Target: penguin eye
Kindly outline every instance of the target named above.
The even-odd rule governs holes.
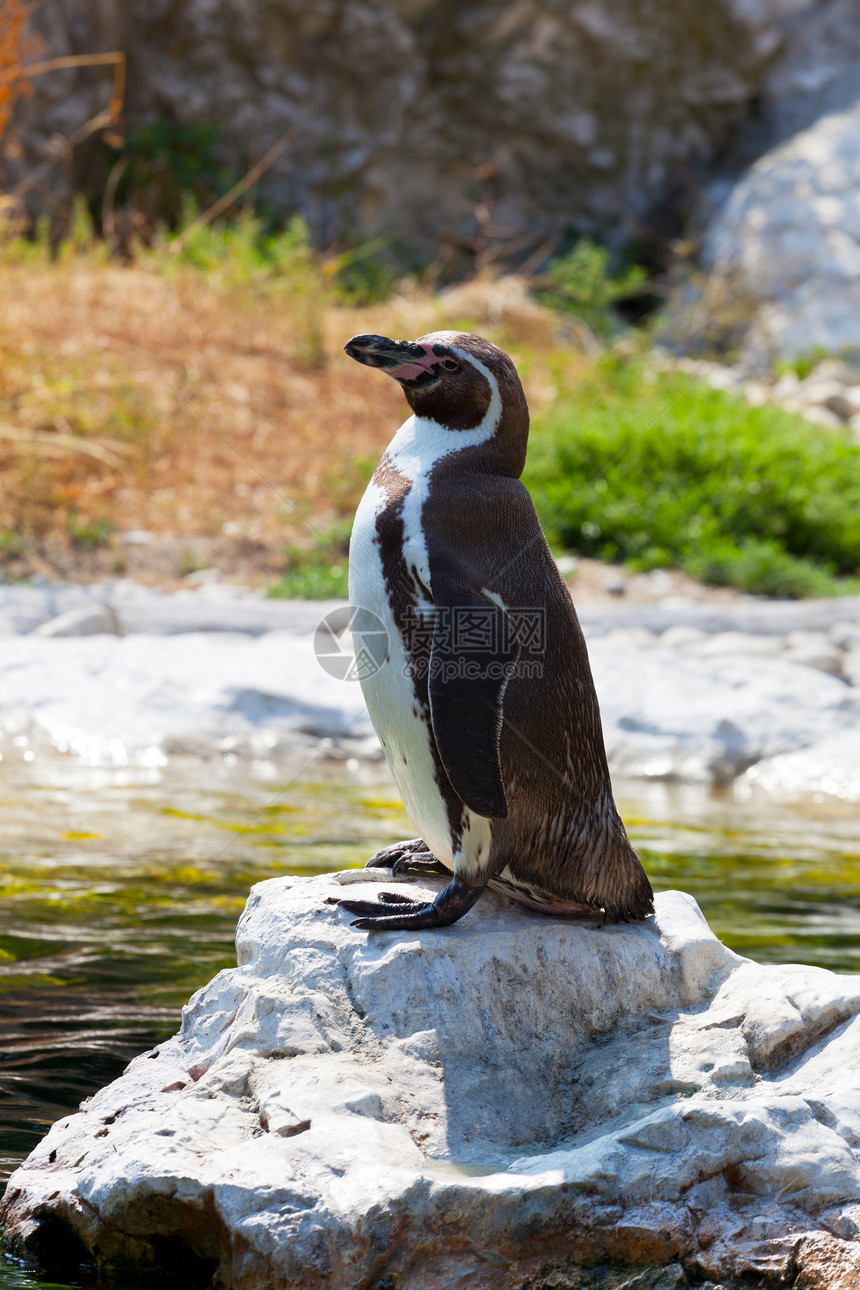
[[[460,364],[452,358],[446,357],[441,360],[440,365],[444,370],[451,372],[459,370]]]

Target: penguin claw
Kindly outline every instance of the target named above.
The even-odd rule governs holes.
[[[379,902],[342,900],[338,902],[341,907],[360,916],[352,925],[365,930],[417,930],[448,926],[458,920],[478,899],[485,887],[470,887],[456,875],[432,902],[415,902],[396,893],[384,893]]]
[[[435,927],[440,925],[436,918],[433,903],[415,903],[411,909],[389,914],[384,908],[377,906],[374,912],[367,911],[366,916],[354,920],[351,925],[364,930],[402,930]]]
[[[387,913],[388,906],[396,906],[398,915],[408,906],[409,912],[422,908],[426,902],[417,901],[397,893],[381,893],[379,901],[359,900],[337,900],[338,906],[352,913],[371,916]]]

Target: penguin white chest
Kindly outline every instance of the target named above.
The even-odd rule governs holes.
[[[377,669],[366,668],[360,680],[368,711],[407,811],[419,832],[438,859],[453,867],[453,843],[447,807],[439,786],[428,709],[420,703],[411,672],[411,656],[398,629],[392,597],[396,594],[393,580],[411,575],[413,582],[431,588],[426,549],[420,531],[420,486],[416,491],[414,480],[406,493],[395,503],[375,481],[368,488],[357,511],[350,547],[349,599],[354,607],[371,612],[384,626],[388,639],[387,659]],[[432,605],[421,596],[417,612],[432,623]],[[399,528],[399,542],[396,550],[386,544],[384,533]],[[359,631],[354,634],[357,655],[362,645]]]

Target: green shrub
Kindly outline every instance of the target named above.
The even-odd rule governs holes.
[[[265,219],[250,210],[241,212],[236,219],[220,219],[205,225],[189,236],[184,231],[199,214],[196,206],[189,198],[184,204],[182,221],[176,235],[180,246],[177,259],[207,273],[220,272],[227,283],[239,285],[279,278],[316,275],[305,222],[298,215],[276,232],[272,232]],[[314,285],[319,289],[320,283],[318,277]]]
[[[767,404],[758,408],[679,373],[649,374],[644,362],[608,354],[595,364],[589,377],[536,425],[526,476],[550,541],[602,559],[624,561],[637,570],[676,566],[699,578],[754,593],[785,596],[821,595],[860,590],[860,445]]]
[[[641,293],[647,278],[646,270],[640,265],[631,265],[616,273],[611,268],[609,250],[585,237],[579,240],[572,250],[553,259],[546,268],[544,278],[546,285],[538,294],[541,300],[552,307],[575,314],[599,337],[605,338],[618,331],[619,321],[614,309],[617,302]]]
[[[293,356],[311,368],[322,366],[325,360],[324,311],[330,300],[330,286],[318,266],[309,239],[307,225],[300,216],[295,216],[279,229],[273,232],[265,219],[249,210],[243,212],[234,220],[217,220],[198,229],[189,236],[185,232],[194,220],[197,211],[189,201],[177,239],[175,260],[206,274],[210,281],[224,289],[247,291],[251,300],[262,297],[283,316],[287,314],[295,327],[292,351]]]
[[[830,351],[822,346],[816,346],[792,358],[778,360],[774,365],[774,375],[780,376],[792,373],[801,380],[805,380],[821,362],[832,356]]]
[[[349,540],[352,521],[340,522],[319,535],[311,546],[289,545],[286,550],[287,568],[279,581],[268,588],[267,595],[271,598],[330,599],[347,598]]]
[[[84,549],[94,549],[101,546],[107,545],[115,527],[114,523],[106,519],[86,520],[71,514],[67,521],[68,533],[73,543],[77,546]]]
[[[112,167],[121,162],[114,200],[116,206],[130,205],[145,215],[152,225],[163,224],[175,228],[189,199],[204,209],[229,190],[237,178],[217,160],[217,148],[222,131],[219,124],[183,124],[165,117],[128,132],[119,148],[104,144],[108,165]]]
[[[391,241],[385,237],[378,237],[347,249],[328,259],[324,267],[326,273],[332,280],[336,298],[340,302],[353,307],[362,307],[388,299],[394,293],[400,276],[383,255]]]

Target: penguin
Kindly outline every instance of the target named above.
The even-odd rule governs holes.
[[[526,399],[514,365],[504,351],[477,335],[441,330],[407,343],[372,334],[354,336],[344,347],[348,356],[397,380],[412,411],[383,455],[356,512],[350,547],[349,589],[357,657],[362,653],[362,623],[385,625],[388,651],[378,668],[363,668],[360,680],[367,707],[403,802],[420,836],[383,849],[366,862],[398,875],[441,874],[450,880],[431,902],[392,891],[375,900],[337,900],[362,929],[397,930],[448,927],[466,913],[489,886],[544,914],[596,915],[605,921],[641,920],[653,912],[653,890],[614,804],[595,689],[582,630],[521,478],[530,424]]]

